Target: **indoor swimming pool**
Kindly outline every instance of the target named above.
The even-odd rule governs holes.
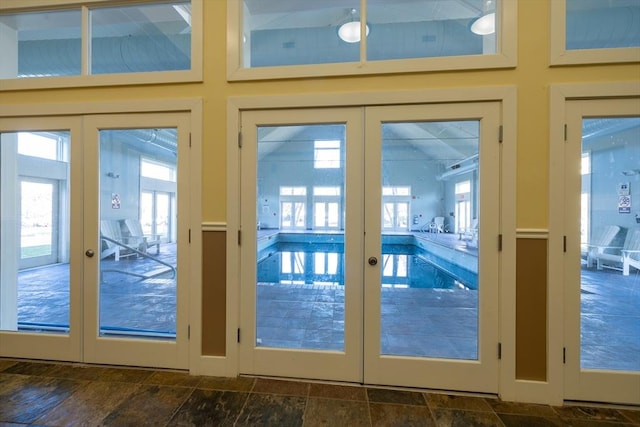
[[[275,243],[258,252],[257,283],[274,283],[298,285],[344,285],[343,281],[345,264],[344,259],[344,245],[340,243],[330,243],[314,242],[308,243],[283,241]],[[382,243],[381,279],[383,288],[419,288],[476,290],[478,282],[477,273],[457,264],[454,259],[446,260],[423,248],[412,244]]]

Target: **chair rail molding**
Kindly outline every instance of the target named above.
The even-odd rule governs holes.
[[[549,229],[525,228],[517,228],[516,231],[516,239],[548,239],[549,235]]]
[[[219,231],[217,232],[223,231],[227,231],[227,223],[225,222],[221,222],[209,221],[207,222],[202,222],[201,227],[202,231]]]

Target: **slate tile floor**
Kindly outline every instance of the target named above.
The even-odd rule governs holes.
[[[259,378],[226,378],[190,376],[183,372],[25,361],[0,358],[0,427],[31,425],[45,426],[85,425],[90,426],[305,426],[533,426],[631,427],[640,425],[640,407],[573,406],[555,407],[546,405],[511,403],[480,396],[440,394],[425,390],[399,390],[347,385],[289,381]]]

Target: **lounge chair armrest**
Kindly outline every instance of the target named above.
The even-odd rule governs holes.
[[[623,250],[621,251],[623,255],[627,255],[636,254],[640,253],[640,250]]]

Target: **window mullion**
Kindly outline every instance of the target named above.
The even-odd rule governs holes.
[[[361,64],[366,62],[367,54],[367,38],[366,34],[367,16],[367,0],[360,0],[360,6],[361,10],[360,15],[360,62]]]

